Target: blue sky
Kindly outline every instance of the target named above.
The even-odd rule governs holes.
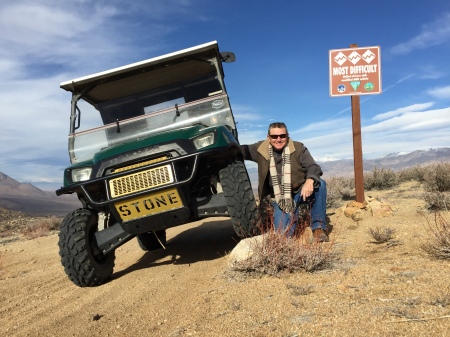
[[[408,1],[281,1],[141,0],[130,1],[74,0],[17,0],[0,2],[0,171],[19,181],[32,182],[41,187],[44,183],[61,184],[63,170],[69,163],[67,151],[67,136],[69,128],[70,94],[59,88],[61,82],[212,41],[217,40],[221,51],[232,50],[237,58],[235,63],[225,64],[226,84],[238,127],[241,143],[250,143],[266,137],[268,123],[283,120],[288,126],[291,137],[304,143],[317,160],[353,158],[350,97],[329,97],[328,54],[330,49],[348,48],[353,42],[361,46],[381,46],[382,94],[361,96],[361,112],[363,156],[367,159],[391,153],[450,146],[450,2],[446,0]]]

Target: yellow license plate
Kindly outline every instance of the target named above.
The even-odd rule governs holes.
[[[131,199],[121,202],[115,203],[115,207],[121,218],[124,222],[154,214],[164,212],[182,207],[183,205],[177,189],[171,189]]]

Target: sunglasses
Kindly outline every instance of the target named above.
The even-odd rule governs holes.
[[[279,137],[282,139],[285,139],[287,136],[287,134],[281,134],[277,135],[269,135],[270,138],[275,140],[276,139]]]

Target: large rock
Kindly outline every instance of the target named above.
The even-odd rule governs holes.
[[[254,250],[257,246],[262,244],[265,234],[249,238],[243,239],[239,242],[229,255],[228,259],[230,266],[234,266],[238,262],[245,260],[249,258],[254,254]]]
[[[250,238],[242,239],[230,253],[228,257],[229,266],[233,267],[237,263],[248,259],[254,254],[256,249],[260,249],[265,245],[269,244],[274,235],[283,235],[272,232],[269,232],[264,234]],[[303,230],[299,236],[295,238],[302,245],[309,245],[315,242],[311,228],[308,226]]]
[[[344,206],[342,210],[345,216],[350,218],[357,222],[363,220],[365,215],[365,211],[369,211],[373,217],[379,218],[388,217],[393,215],[394,208],[388,203],[382,202],[371,196],[367,196],[364,202],[360,203],[355,201],[351,201]]]
[[[358,222],[363,220],[364,218],[364,211],[366,208],[367,203],[365,200],[363,203],[354,201],[350,201],[352,202],[347,203],[343,211],[345,216],[351,218],[353,221]]]
[[[374,199],[368,203],[368,208],[371,212],[373,217],[380,218],[393,216],[393,210],[390,204],[380,202],[380,201]]]

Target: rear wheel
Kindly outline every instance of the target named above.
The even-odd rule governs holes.
[[[239,237],[243,238],[258,235],[260,234],[260,217],[248,175],[247,171],[243,162],[239,161],[235,161],[219,172],[220,180],[227,204],[228,211],[230,215],[234,229]]]
[[[83,208],[69,213],[64,219],[61,225],[59,236],[59,253],[61,257],[61,262],[67,275],[72,282],[78,286],[83,287],[89,287],[101,285],[107,281],[113,272],[115,256],[114,251],[104,255],[98,247],[95,237],[95,233],[98,229],[97,225],[98,213],[92,210]]]
[[[155,250],[161,248],[166,245],[166,231],[164,230],[158,230],[160,231],[142,233],[137,236],[137,239],[140,247],[145,251],[150,251]]]

